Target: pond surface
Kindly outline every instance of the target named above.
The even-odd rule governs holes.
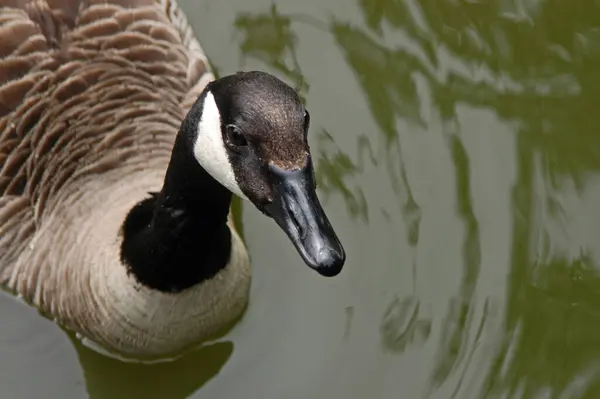
[[[3,398],[261,398],[395,399],[400,398],[596,398],[600,396],[600,10],[597,1],[579,0],[576,8],[557,0],[325,0],[279,0],[273,5],[267,0],[182,0],[182,4],[217,72],[222,75],[242,69],[261,69],[275,74],[299,89],[311,113],[310,142],[318,170],[320,194],[325,208],[346,249],[349,262],[338,277],[326,280],[305,267],[291,244],[275,224],[250,207],[243,208],[243,232],[253,260],[254,274],[250,307],[241,322],[224,337],[175,362],[152,365],[129,364],[97,354],[7,294],[0,297],[0,385]]]

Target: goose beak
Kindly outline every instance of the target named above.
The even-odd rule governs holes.
[[[272,202],[266,206],[266,211],[286,233],[307,265],[323,276],[330,277],[335,276],[340,273],[345,261],[345,252],[323,209],[319,202],[316,192],[312,164],[309,157],[305,166],[298,170],[288,170],[282,169],[272,164],[268,165],[270,174],[274,181],[274,197]]]

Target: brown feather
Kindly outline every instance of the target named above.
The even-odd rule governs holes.
[[[21,295],[44,312],[51,313],[65,326],[85,333],[110,347],[141,353],[159,353],[187,344],[231,316],[228,312],[239,314],[246,298],[249,279],[244,248],[235,234],[233,256],[241,269],[224,270],[224,280],[214,282],[229,300],[219,304],[208,300],[199,293],[184,294],[182,301],[202,301],[183,312],[181,317],[199,316],[199,312],[211,312],[213,319],[178,329],[179,338],[173,336],[168,325],[147,322],[137,307],[125,308],[104,291],[116,288],[104,280],[119,274],[121,265],[107,274],[104,251],[112,251],[116,237],[109,234],[120,225],[126,212],[150,190],[159,190],[177,129],[195,98],[213,77],[205,57],[184,16],[173,0],[0,0],[0,284]],[[178,317],[163,305],[176,306],[178,299],[144,292],[125,295],[145,295],[146,312]],[[140,325],[129,323],[136,317]]]

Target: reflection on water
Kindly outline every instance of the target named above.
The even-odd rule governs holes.
[[[465,231],[462,246],[463,262],[462,279],[458,296],[452,299],[449,305],[449,311],[444,321],[444,334],[440,347],[439,361],[433,372],[433,384],[437,386],[443,382],[458,363],[467,353],[466,349],[469,324],[473,322],[472,316],[473,310],[473,298],[480,269],[481,257],[481,250],[479,234],[479,224],[473,212],[473,207],[471,201],[471,187],[470,178],[471,170],[466,151],[461,142],[455,135],[448,139],[455,169],[457,192],[457,212],[463,220]]]
[[[250,308],[242,322],[227,339],[172,363],[150,366],[124,365],[77,347],[91,397],[114,397],[138,394],[145,397],[252,397],[397,398],[399,391],[412,398],[548,397],[567,398],[600,396],[600,210],[600,78],[600,5],[591,0],[578,1],[575,9],[563,1],[374,0],[309,2],[299,8],[293,0],[235,2],[233,15],[227,5],[211,6],[217,18],[182,1],[209,55],[222,74],[249,68],[271,71],[298,88],[313,116],[310,142],[316,164],[319,191],[348,251],[348,265],[339,279],[322,281],[302,272],[294,252],[274,254],[270,240],[280,239],[269,223],[245,208],[241,222],[256,267]],[[213,37],[213,33],[229,25],[234,39]]]
[[[90,398],[130,398],[134,397],[147,398],[187,398],[204,384],[216,375],[228,360],[233,352],[233,342],[220,342],[206,346],[172,362],[151,364],[125,363],[119,360],[102,355],[86,347],[77,339],[71,339],[78,353],[79,360],[83,368],[87,388]]]
[[[600,285],[595,255],[578,256],[568,247],[598,248],[598,243],[584,238],[565,237],[560,230],[567,228],[571,207],[586,206],[573,200],[569,205],[560,197],[582,195],[586,191],[599,189],[589,178],[600,167],[600,117],[595,108],[600,97],[598,29],[600,11],[593,1],[582,2],[577,9],[570,9],[561,1],[520,2],[481,2],[380,0],[359,2],[367,29],[341,21],[330,22],[329,29],[361,88],[382,136],[365,137],[363,143],[375,139],[402,158],[398,128],[399,119],[418,131],[427,129],[428,121],[423,119],[417,83],[421,78],[442,122],[455,169],[457,200],[456,212],[464,222],[462,282],[457,296],[450,301],[431,381],[434,386],[441,385],[468,353],[474,303],[481,263],[480,225],[473,210],[469,158],[462,141],[456,110],[459,105],[492,109],[501,120],[517,130],[518,177],[513,187],[513,221],[511,267],[505,272],[508,279],[505,333],[488,376],[484,393],[534,398],[537,394],[592,395],[599,390],[597,354],[600,321],[595,310],[600,304]],[[336,190],[345,201],[350,215],[355,216],[368,207],[361,187],[349,191],[345,178],[360,173],[361,155],[354,159],[336,149],[332,163],[324,150],[319,164],[325,193]],[[381,331],[387,346],[402,352],[414,333],[420,309],[417,298],[396,299],[385,313]],[[419,214],[419,207],[412,196],[401,160],[399,189],[407,197],[405,209],[411,204]],[[391,27],[411,42],[403,47],[386,45]],[[531,176],[537,173],[544,182],[541,191]],[[413,244],[418,245],[418,216],[416,222]],[[599,213],[592,206],[574,212]],[[570,229],[588,231],[591,227],[582,225]],[[424,330],[428,336],[431,323],[423,322]],[[389,170],[395,185],[397,171]],[[274,20],[287,17],[273,14]]]
[[[364,160],[367,152],[372,163],[376,163],[367,136],[361,136],[358,142],[359,153],[356,162],[336,145],[332,136],[325,129],[317,135],[317,152],[313,156],[318,167],[316,174],[318,186],[321,194],[326,201],[332,193],[340,194],[343,198],[346,205],[349,216],[354,219],[359,219],[364,222],[368,222],[368,206],[364,192],[359,186],[350,189],[347,182],[349,177],[360,175],[364,168]]]
[[[416,340],[416,344],[420,346],[426,341],[430,334],[432,325],[431,320],[423,317],[420,313],[422,310],[419,301],[414,296],[410,296],[403,299],[395,298],[386,311],[381,326],[381,333],[383,346],[392,352],[403,352],[409,344]]]
[[[270,66],[273,70],[287,78],[288,83],[293,85],[302,96],[309,89],[309,85],[302,73],[296,54],[296,49],[298,38],[291,28],[291,19],[278,13],[277,6],[273,3],[269,13],[253,15],[241,14],[237,17],[234,26],[237,31],[243,33],[243,38],[239,46],[239,50],[242,56],[257,58]]]

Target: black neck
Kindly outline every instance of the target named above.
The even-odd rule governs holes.
[[[211,278],[228,264],[231,250],[231,232],[226,224],[231,201],[231,193],[210,176],[199,164],[193,156],[192,142],[188,130],[195,123],[185,120],[176,140],[161,192],[139,203],[130,211],[123,225],[123,241],[121,251],[121,260],[138,281],[148,287],[165,292],[178,292]]]

